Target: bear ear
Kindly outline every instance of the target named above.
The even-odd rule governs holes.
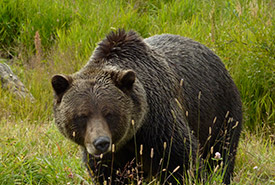
[[[132,88],[136,78],[136,75],[134,71],[132,70],[124,70],[122,71],[114,71],[111,73],[111,77],[117,87],[121,89],[122,91],[129,90]]]
[[[63,95],[64,95],[65,92],[69,87],[72,82],[72,78],[70,76],[62,75],[54,75],[51,80],[51,83],[55,93],[57,97],[57,102],[60,103]]]

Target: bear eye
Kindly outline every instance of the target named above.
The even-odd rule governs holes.
[[[117,119],[116,115],[111,113],[108,113],[104,116],[107,122],[107,123],[111,124],[116,122],[117,120]]]
[[[82,125],[87,123],[88,119],[88,117],[84,115],[80,116],[78,116],[74,118],[73,122],[78,125]]]
[[[105,115],[106,120],[107,119],[108,120],[112,119],[113,115],[114,114],[108,113]]]

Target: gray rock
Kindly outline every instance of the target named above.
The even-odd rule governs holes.
[[[35,100],[32,94],[26,89],[24,85],[19,79],[12,71],[9,66],[6,63],[5,64],[1,58],[0,62],[3,62],[1,63],[0,64],[0,72],[1,88],[2,88],[9,91],[15,95],[21,98],[25,98],[27,97],[31,99],[31,101],[33,101]]]

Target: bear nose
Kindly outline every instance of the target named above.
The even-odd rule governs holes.
[[[99,151],[103,153],[104,152],[106,152],[109,147],[110,143],[110,141],[109,137],[101,136],[97,138],[93,143],[94,147]]]

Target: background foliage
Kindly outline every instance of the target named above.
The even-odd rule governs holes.
[[[1,145],[0,182],[12,182],[15,173],[21,183],[37,184],[45,182],[50,184],[56,183],[54,179],[49,181],[49,177],[56,177],[56,173],[63,171],[63,181],[68,180],[67,175],[70,170],[63,165],[74,166],[77,173],[82,173],[77,180],[71,178],[73,183],[84,182],[82,169],[78,160],[71,162],[68,155],[63,153],[73,144],[67,142],[57,143],[63,139],[52,126],[52,93],[50,83],[51,76],[56,73],[73,73],[82,67],[88,60],[97,43],[111,30],[121,28],[136,30],[144,38],[157,34],[166,33],[176,34],[191,38],[204,44],[212,49],[222,59],[238,87],[242,98],[244,114],[245,137],[252,138],[260,136],[266,138],[258,144],[263,144],[270,147],[274,154],[274,147],[275,119],[274,101],[275,97],[275,30],[275,22],[274,17],[275,2],[271,0],[150,0],[107,0],[103,1],[98,0],[0,0],[0,57],[10,59],[8,63],[37,100],[33,103],[28,99],[21,100],[14,97],[0,88],[0,101]],[[274,174],[270,176],[268,165],[264,165],[268,176],[260,176],[259,180],[274,179]],[[28,128],[36,129],[32,136],[26,138]],[[251,168],[243,160],[239,164],[239,170],[246,165]],[[44,169],[45,165],[53,168],[55,162],[59,169]],[[247,153],[241,149],[242,158],[248,159]],[[76,148],[72,150],[71,156],[77,155]],[[239,182],[246,182],[244,178],[240,176]],[[32,151],[37,151],[37,155],[29,155]],[[38,133],[46,133],[41,139]],[[64,146],[64,151],[60,150],[59,145]],[[268,163],[275,159],[270,160],[267,153]],[[253,133],[253,137],[246,133]],[[8,172],[13,172],[9,177]],[[49,147],[55,148],[49,151]],[[247,178],[252,176],[246,174]]]

